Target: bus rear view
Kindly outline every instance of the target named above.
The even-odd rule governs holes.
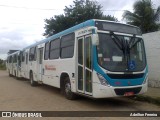
[[[93,72],[92,76],[93,86],[93,97],[98,98],[110,97],[121,96],[130,96],[138,94],[142,94],[146,92],[147,91],[148,79],[148,71],[145,50],[144,43],[142,38],[142,34],[139,28],[129,25],[111,22],[103,21],[97,21],[99,20],[95,21],[95,25],[97,28],[96,34],[98,34],[98,40],[97,45],[93,45]]]

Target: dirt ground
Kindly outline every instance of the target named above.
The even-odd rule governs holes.
[[[0,111],[160,111],[160,107],[155,105],[143,102],[136,101],[126,98],[111,98],[94,100],[87,98],[81,97],[78,99],[73,101],[69,100],[68,100],[61,94],[59,89],[50,86],[44,85],[40,85],[36,87],[31,87],[29,81],[22,79],[21,80],[17,80],[13,77],[9,77],[7,72],[5,71],[0,71]],[[83,119],[96,120],[100,119],[103,120],[109,119],[114,120],[114,119],[118,119],[120,118],[106,117],[108,118],[101,117],[103,118],[95,117],[93,118],[83,117]],[[82,118],[67,117],[63,118],[57,117],[59,118],[54,118],[59,120],[64,119],[70,120],[74,119],[80,119]],[[142,119],[147,120],[152,119],[147,117],[143,118],[135,117],[140,120]],[[123,118],[124,120],[129,119],[135,119],[134,117],[129,117],[131,118]],[[153,120],[158,120],[159,118],[154,116]],[[41,118],[44,119],[54,119],[52,118]],[[26,119],[30,119],[28,118],[23,118]]]

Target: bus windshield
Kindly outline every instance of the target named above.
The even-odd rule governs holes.
[[[99,45],[97,46],[98,60],[99,65],[105,69],[110,71],[117,72],[126,72],[128,71],[133,72],[140,71],[144,70],[144,69],[146,65],[146,58],[145,54],[144,45],[142,38],[131,37],[122,35],[115,35],[104,33],[99,33]]]

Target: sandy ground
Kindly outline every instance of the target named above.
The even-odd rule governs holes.
[[[50,86],[44,85],[40,85],[36,87],[31,87],[29,81],[23,79],[19,80],[17,80],[13,77],[9,77],[7,72],[5,71],[0,71],[0,111],[160,111],[160,107],[155,105],[143,102],[136,101],[126,98],[109,98],[105,99],[93,100],[88,98],[80,97],[79,99],[72,101],[65,99],[65,97],[61,94],[59,89]],[[89,117],[91,118],[85,117],[81,118],[75,117],[65,117],[59,118],[61,117],[56,117],[55,119],[62,120],[60,119],[73,120],[79,119],[99,120],[97,119],[105,120],[109,119],[109,120],[119,119],[121,118],[113,117]],[[122,119],[125,120],[131,119],[131,120],[135,119],[142,120],[140,119],[148,120],[152,118],[145,117],[145,118],[134,117],[126,118],[126,117]],[[155,117],[151,119],[153,120],[159,120],[159,117]],[[52,118],[40,118],[43,119],[54,119]],[[23,119],[21,118],[13,118],[16,119]],[[30,119],[28,118],[22,118],[25,119]]]

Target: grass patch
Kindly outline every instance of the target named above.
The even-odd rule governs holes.
[[[0,70],[6,70],[6,66],[1,64],[0,65]]]
[[[150,103],[155,104],[159,106],[160,106],[160,97],[154,98],[153,98],[149,96],[142,95],[138,95],[132,98],[133,99],[139,101],[144,101]]]

